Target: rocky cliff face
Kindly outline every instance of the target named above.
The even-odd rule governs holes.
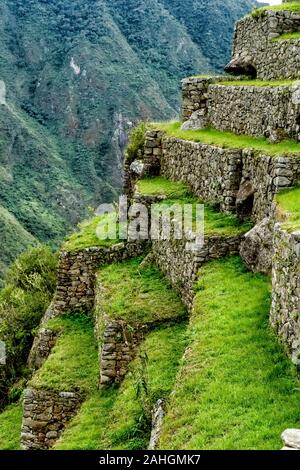
[[[142,0],[117,0],[110,2],[103,0],[2,0],[0,7],[0,79],[5,85],[5,100],[1,99],[0,114],[0,206],[15,218],[18,228],[14,242],[8,234],[12,226],[12,219],[0,223],[1,243],[8,236],[6,258],[1,257],[2,270],[32,239],[55,243],[84,215],[88,205],[95,206],[100,202],[114,198],[120,187],[122,175],[122,153],[130,123],[138,118],[159,120],[176,116],[179,100],[178,79],[187,75],[205,73],[219,67],[221,61],[216,59],[225,50],[229,51],[234,21],[256,4],[251,0],[245,0],[237,6],[230,0],[224,2],[190,1],[180,5],[176,1]],[[211,47],[217,36],[216,47]]]

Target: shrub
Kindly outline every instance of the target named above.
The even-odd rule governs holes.
[[[147,130],[147,124],[144,122],[140,122],[136,127],[131,130],[129,139],[129,143],[126,149],[126,157],[128,162],[132,162],[138,158],[142,158],[144,145],[145,141],[145,133]]]
[[[0,340],[5,342],[6,350],[6,365],[0,368],[0,409],[6,402],[9,389],[14,382],[26,375],[26,362],[32,343],[35,330],[39,324],[41,319],[51,300],[55,287],[57,258],[48,247],[40,246],[28,250],[15,261],[7,273],[5,286],[0,295]]]

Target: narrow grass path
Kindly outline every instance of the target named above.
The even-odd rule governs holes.
[[[283,430],[289,427],[300,428],[300,383],[294,367],[285,354],[269,326],[268,319],[270,304],[270,290],[269,281],[265,277],[247,272],[239,257],[231,257],[210,263],[201,269],[196,295],[195,307],[189,330],[190,345],[185,355],[184,364],[169,405],[160,445],[161,449],[280,449],[282,444],[280,437]]]

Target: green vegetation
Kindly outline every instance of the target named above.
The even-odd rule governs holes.
[[[145,138],[145,134],[148,127],[146,123],[142,121],[136,126],[131,130],[129,137],[129,142],[126,148],[126,159],[128,163],[132,162],[136,159],[142,158],[142,153],[144,148]]]
[[[244,79],[242,80],[236,80],[224,81],[217,83],[217,85],[226,86],[248,86],[267,87],[274,87],[289,86],[294,85],[292,84],[296,82],[293,80],[257,80],[259,79],[251,80]]]
[[[257,138],[245,135],[239,135],[229,132],[220,131],[212,128],[200,130],[189,130],[187,131],[181,130],[182,123],[178,122],[170,122],[166,123],[152,123],[153,128],[160,129],[168,135],[182,139],[198,142],[209,145],[215,145],[222,148],[234,148],[239,149],[250,148],[258,152],[267,154],[272,156],[281,155],[288,155],[293,156],[293,154],[299,155],[300,149],[300,144],[292,140],[288,140],[275,144],[270,143],[264,138]]]
[[[196,286],[196,302],[189,330],[190,344],[170,402],[164,423],[160,447],[164,449],[214,449],[218,450],[259,449],[280,449],[282,431],[287,428],[298,428],[300,424],[300,413],[299,409],[300,387],[295,368],[285,354],[269,326],[270,292],[269,280],[262,276],[247,272],[239,257],[230,257],[207,264],[200,270],[198,282]]]
[[[174,197],[179,198],[184,197],[190,195],[191,191],[189,187],[185,184],[177,181],[172,181],[161,176],[155,177],[148,177],[138,181],[137,184],[137,189],[140,194],[144,195],[157,196],[161,195],[171,199]]]
[[[96,216],[79,224],[79,231],[74,233],[68,237],[63,247],[67,251],[71,252],[80,250],[86,248],[100,246],[110,246],[113,244],[118,242],[118,225],[116,222],[116,238],[114,239],[106,238],[108,239],[102,239],[97,236],[97,228],[102,225],[106,234],[106,228],[110,221],[114,220],[114,215],[107,215],[105,216]]]
[[[20,439],[22,416],[22,407],[21,403],[17,403],[7,407],[0,415],[0,450],[20,450]]]
[[[142,267],[140,265],[142,258],[137,258],[126,262],[109,265],[99,270],[98,276],[98,280],[101,286],[101,299],[100,314],[102,310],[113,319],[123,319],[131,323],[149,323],[179,319],[185,316],[185,310],[178,296],[172,289],[169,283],[156,267],[147,265]]]
[[[136,396],[135,383],[135,372],[139,365],[139,358],[131,366],[132,373],[128,375],[119,388],[96,392],[93,396],[84,403],[79,413],[72,421],[56,445],[54,449],[65,450],[69,449],[76,450],[103,450],[120,449],[125,450],[146,449],[149,441],[149,426],[145,426],[143,412]],[[141,346],[141,351],[148,356],[147,372],[152,405],[160,398],[167,398],[172,390],[186,345],[186,324],[177,325],[162,327],[149,334]]]
[[[171,181],[162,177],[153,177],[140,180],[138,184],[138,189],[141,194],[148,195],[158,195],[160,194],[166,196],[166,199],[156,205],[163,207],[176,205],[193,204],[193,213],[196,213],[196,204],[202,204],[201,200],[191,194],[191,189],[186,185],[180,182]],[[243,222],[235,216],[223,213],[218,211],[208,204],[204,204],[204,229],[205,235],[219,235],[228,236],[247,232],[251,227],[251,223],[247,221]]]
[[[258,17],[262,15],[265,11],[270,11],[268,10],[275,11],[300,11],[300,2],[298,1],[299,2],[294,2],[277,5],[273,5],[262,7],[251,12],[252,17]]]
[[[219,70],[230,56],[234,22],[254,6],[255,1],[215,0],[213,7],[210,0],[186,0],[184,5],[178,0],[98,0],[96,10],[94,0],[1,0],[2,14],[0,20],[0,38],[2,46],[0,54],[1,79],[7,84],[7,105],[0,106],[0,182],[1,216],[0,231],[5,248],[0,254],[0,276],[16,256],[37,240],[56,248],[77,223],[88,215],[85,207],[115,200],[122,185],[120,160],[126,141],[126,134],[133,123],[141,119],[169,119],[177,113],[179,101],[180,78],[202,72]],[[215,41],[215,36],[222,37],[222,41]]]
[[[6,276],[5,286],[0,293],[0,340],[5,342],[7,358],[6,365],[0,368],[0,409],[9,401],[14,401],[22,391],[23,384],[21,379],[27,375],[26,363],[36,329],[52,298],[56,284],[56,274],[57,258],[48,247],[38,246],[22,254],[9,269]]]
[[[48,321],[48,327],[59,332],[59,337],[48,359],[32,378],[29,385],[35,388],[48,389],[60,391],[79,391],[86,394],[89,394],[96,389],[99,377],[98,366],[98,348],[94,333],[94,326],[91,318],[84,314],[80,315],[70,315]]]
[[[0,206],[0,234],[1,244],[0,267],[0,288],[2,285],[2,279],[4,276],[8,266],[15,260],[18,255],[29,247],[35,245],[37,242],[35,238],[28,232],[24,228],[12,214],[2,206]]]
[[[294,232],[300,230],[300,185],[298,187],[281,192],[276,196],[278,210],[280,215],[283,217],[284,221],[283,225],[285,229],[289,232]]]
[[[277,42],[285,40],[299,39],[300,37],[300,31],[296,31],[296,32],[284,34],[272,39],[273,42]]]

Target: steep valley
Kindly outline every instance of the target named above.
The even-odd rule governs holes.
[[[5,273],[6,268],[25,247],[41,241],[56,247],[67,232],[72,230],[78,221],[87,215],[89,206],[95,207],[101,202],[114,199],[122,184],[123,150],[131,124],[139,119],[168,119],[178,115],[179,99],[179,79],[189,75],[218,71],[229,56],[235,20],[256,5],[256,1],[246,0],[237,3],[230,0],[222,1],[192,0],[182,3],[175,0],[117,0],[113,2],[102,0],[2,0],[0,7],[0,81],[6,88],[6,103],[0,105],[0,204],[2,216],[0,224],[1,244],[4,248],[0,256],[0,278]]]

